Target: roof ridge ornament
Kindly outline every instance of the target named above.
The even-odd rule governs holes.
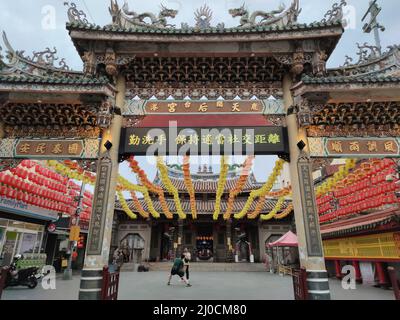
[[[127,29],[128,28],[146,28],[161,29],[172,28],[176,25],[172,25],[167,22],[167,18],[175,18],[178,13],[177,10],[170,9],[161,4],[160,9],[158,16],[152,13],[147,12],[139,14],[134,11],[130,11],[128,3],[126,0],[124,1],[124,5],[120,8],[117,0],[111,0],[111,4],[109,8],[109,11],[112,17],[112,25]],[[150,22],[146,22],[145,19],[150,19]]]
[[[89,23],[86,13],[82,10],[77,10],[77,6],[74,2],[68,3],[70,2],[64,2],[64,6],[68,7],[67,15],[70,23],[74,23],[82,25],[91,25],[93,26],[94,24]]]
[[[241,16],[239,28],[250,28],[260,26],[277,26],[281,27],[295,24],[297,22],[297,18],[301,11],[299,7],[299,0],[293,0],[292,4],[287,10],[285,5],[282,2],[278,9],[270,11],[262,11],[260,10],[252,12],[251,15],[249,10],[245,8],[245,2],[241,7],[229,10],[229,14],[234,18]],[[262,17],[261,21],[257,22],[258,17]]]
[[[328,12],[324,15],[324,19],[321,20],[321,23],[328,23],[341,22],[346,25],[346,20],[345,22],[344,17],[343,8],[348,5],[347,4],[346,0],[341,0],[341,2],[339,3],[334,3],[331,9],[327,11]]]
[[[204,5],[196,10],[195,13],[196,29],[204,30],[205,29],[211,28],[211,22],[213,14],[212,10],[210,8],[207,4],[204,4]]]
[[[14,50],[9,41],[5,32],[3,30],[2,36],[6,51],[5,52],[5,57],[9,62],[5,62],[4,60],[0,59],[2,66],[2,73],[10,75],[24,75],[41,77],[45,77],[50,75],[55,76],[68,77],[72,75],[78,75],[79,73],[72,71],[66,62],[64,58],[60,59],[56,55],[58,50],[54,47],[52,51],[48,46],[44,51],[34,52],[32,57],[25,55],[25,51],[20,51]],[[56,61],[58,61],[58,65],[56,65]]]

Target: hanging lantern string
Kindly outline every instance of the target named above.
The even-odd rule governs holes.
[[[189,194],[190,200],[191,211],[192,217],[193,219],[197,219],[197,210],[196,205],[195,192],[191,177],[190,170],[190,157],[185,155],[184,160],[183,168],[184,178],[184,182],[187,190]]]
[[[129,158],[128,162],[131,169],[133,173],[135,173],[138,177],[142,185],[148,189],[150,193],[151,192],[158,195],[161,206],[165,216],[168,219],[173,219],[173,215],[170,210],[165,198],[164,191],[160,186],[155,185],[151,182],[150,181],[144,171],[139,167],[138,163],[134,158],[133,156]]]
[[[223,195],[225,188],[226,181],[229,168],[228,161],[228,157],[224,156],[221,156],[221,170],[217,189],[215,205],[215,210],[213,214],[213,219],[217,221],[220,214],[221,208],[221,199]]]
[[[229,196],[228,204],[227,205],[227,209],[224,215],[224,220],[229,220],[231,216],[233,209],[234,202],[237,195],[241,193],[248,179],[249,174],[254,160],[254,156],[248,156],[245,161],[242,167],[243,167],[241,174],[234,188],[230,191]]]
[[[178,191],[172,183],[168,175],[168,170],[161,157],[157,157],[157,168],[159,169],[161,176],[162,181],[169,193],[173,196],[176,209],[176,211],[180,219],[186,219],[186,215],[183,211],[180,200]]]
[[[155,210],[150,196],[148,190],[143,186],[136,185],[131,183],[126,179],[121,176],[119,176],[118,180],[119,184],[117,188],[118,191],[120,191],[139,192],[143,194],[146,204],[151,215],[155,218],[160,218],[160,214]]]
[[[252,191],[245,204],[240,212],[234,215],[235,219],[241,219],[245,217],[250,209],[253,203],[256,198],[261,198],[264,205],[266,195],[270,192],[273,187],[283,168],[284,160],[280,159],[276,161],[275,166],[271,174],[266,182],[260,189]],[[258,211],[261,211],[262,207],[260,204],[257,209],[259,209]],[[256,215],[257,211],[249,216],[253,217]]]
[[[131,218],[133,219],[137,219],[137,215],[136,214],[132,212],[127,203],[123,195],[122,191],[119,191],[118,189],[117,193],[120,204],[125,213]]]
[[[321,185],[316,188],[316,196],[319,197],[326,194],[331,191],[334,190],[339,183],[348,176],[351,169],[355,168],[356,164],[356,160],[354,159],[346,159],[346,164],[340,167],[338,172],[335,173],[332,177],[328,179]]]

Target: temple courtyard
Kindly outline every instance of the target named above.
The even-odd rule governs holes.
[[[193,272],[191,282],[193,286],[188,288],[181,283],[177,277],[173,279],[171,287],[166,285],[168,273],[161,271],[156,271],[147,273],[125,272],[121,273],[119,296],[119,300],[250,300],[293,300],[292,278],[288,276],[281,276],[264,272]],[[75,275],[72,281],[64,281],[61,276],[57,276],[56,290],[44,290],[41,285],[32,290],[21,287],[6,289],[3,293],[3,300],[77,300],[80,281],[79,275]],[[357,285],[356,290],[343,290],[340,281],[334,279],[330,281],[332,300],[394,300],[393,291],[380,289],[365,285]]]

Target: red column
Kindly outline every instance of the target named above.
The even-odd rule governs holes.
[[[336,277],[338,279],[342,279],[341,267],[340,260],[336,260],[334,261],[335,265]]]
[[[358,283],[362,283],[362,277],[359,265],[359,262],[357,261],[353,261],[353,266],[355,269],[356,280]]]
[[[387,287],[389,284],[384,268],[384,266],[382,262],[376,262],[375,265],[378,278],[378,282],[379,286],[383,287]]]

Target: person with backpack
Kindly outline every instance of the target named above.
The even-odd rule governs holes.
[[[170,285],[171,283],[172,276],[176,275],[180,277],[183,282],[185,282],[185,283],[187,287],[191,287],[191,286],[187,279],[185,279],[184,274],[185,276],[184,267],[184,262],[185,256],[183,253],[180,258],[176,258],[172,267],[171,271],[167,285]]]

